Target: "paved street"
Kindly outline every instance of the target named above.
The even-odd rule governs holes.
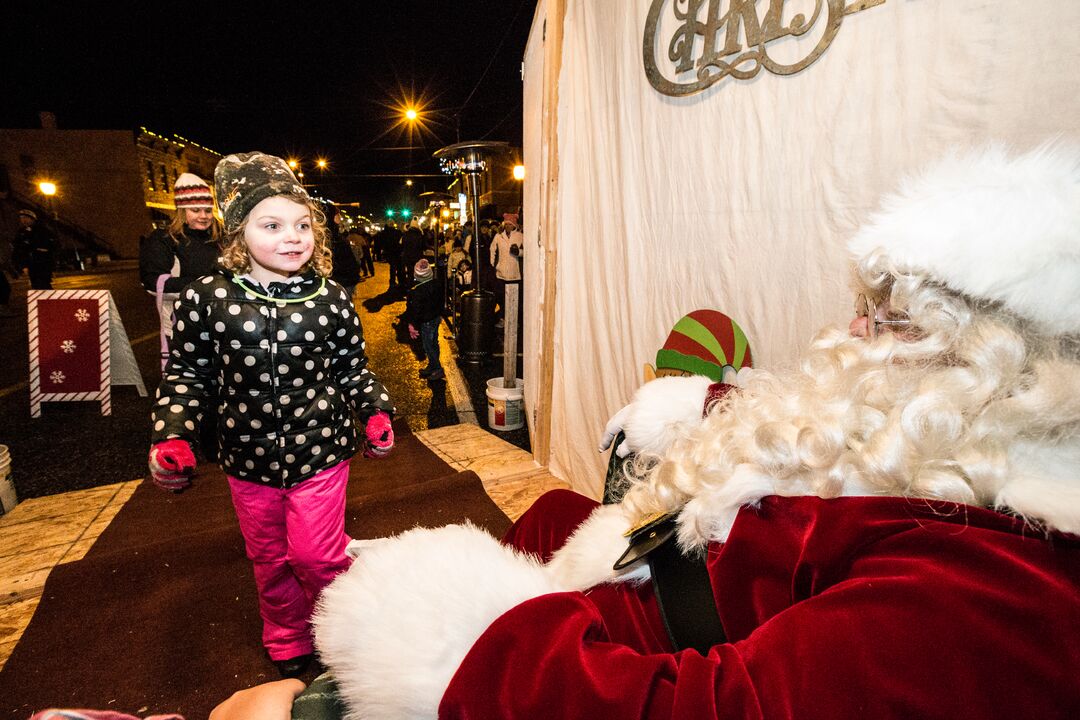
[[[140,398],[134,386],[113,386],[112,416],[100,416],[98,403],[44,403],[41,419],[29,418],[27,332],[25,317],[26,278],[15,284],[12,306],[19,314],[16,318],[0,318],[0,443],[9,446],[12,458],[12,475],[20,500],[143,477],[149,438],[149,408],[159,375],[157,318],[152,299],[139,285],[134,261],[122,261],[94,271],[60,274],[54,281],[54,289],[108,289],[113,293],[149,395]],[[391,392],[399,414],[414,431],[454,424],[460,420],[449,386],[456,386],[464,422],[474,417],[466,411],[470,399],[479,425],[486,426],[485,379],[501,374],[501,358],[457,371],[445,336],[443,349],[444,365],[451,370],[446,381],[424,382],[416,373],[423,364],[407,340],[407,330],[394,322],[405,306],[403,299],[381,295],[387,284],[386,264],[376,263],[376,277],[358,285],[356,299],[365,330],[370,366]],[[528,448],[528,433],[524,429],[499,436],[521,447]]]

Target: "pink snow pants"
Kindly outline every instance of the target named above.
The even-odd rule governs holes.
[[[344,532],[344,510],[350,462],[346,460],[288,489],[272,488],[228,476],[233,502],[245,542],[247,556],[253,563],[263,627],[262,642],[272,660],[282,660],[314,652],[309,623],[315,601],[322,589],[351,564],[344,551],[350,539]]]

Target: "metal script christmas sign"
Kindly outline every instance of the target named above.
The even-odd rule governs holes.
[[[29,332],[31,417],[40,417],[42,401],[100,401],[102,415],[111,415],[110,372],[110,339],[109,290],[85,290],[33,291],[28,292],[28,326]]]
[[[666,96],[682,96],[701,92],[729,76],[743,80],[753,78],[763,69],[778,75],[792,75],[814,63],[831,45],[846,16],[882,4],[887,0],[755,0],[652,0],[644,31],[643,56],[646,75],[651,85]],[[666,63],[658,62],[658,39],[666,40]],[[661,68],[662,64],[675,77],[693,72],[687,81],[670,80]]]

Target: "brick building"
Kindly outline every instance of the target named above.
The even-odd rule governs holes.
[[[17,210],[28,207],[50,222],[60,241],[62,262],[104,253],[116,258],[137,258],[140,238],[170,220],[174,208],[170,192],[177,176],[190,171],[211,182],[220,154],[178,136],[166,137],[149,131],[57,129],[51,116],[45,112],[41,129],[0,129],[0,231],[11,238],[18,227]],[[56,193],[50,197],[41,192],[41,182],[54,183]]]

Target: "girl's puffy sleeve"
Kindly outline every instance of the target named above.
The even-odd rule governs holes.
[[[152,410],[152,444],[171,438],[181,438],[194,445],[199,438],[198,425],[206,412],[213,412],[211,405],[216,395],[216,381],[214,365],[215,348],[209,330],[208,307],[200,296],[202,284],[196,282],[185,290],[175,308],[175,319],[170,355],[157,391],[157,398]]]
[[[351,300],[340,286],[333,284],[339,293],[339,300],[333,304],[337,309],[337,325],[330,338],[332,355],[333,370],[337,384],[345,393],[358,417],[364,421],[380,409],[392,416],[395,408],[385,387],[369,369],[362,324]]]

